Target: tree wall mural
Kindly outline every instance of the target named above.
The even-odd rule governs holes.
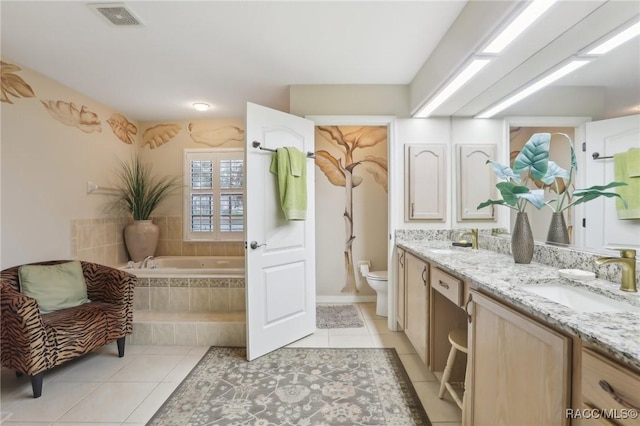
[[[315,155],[315,163],[321,170],[332,185],[344,187],[344,210],[343,215],[345,227],[344,252],[344,284],[341,293],[359,293],[356,283],[353,256],[353,244],[356,237],[354,233],[354,215],[353,192],[363,181],[362,173],[369,173],[377,184],[381,186],[386,193],[388,191],[387,170],[387,159],[366,154],[365,149],[387,142],[387,126],[366,126],[362,127],[344,126],[316,126],[317,132],[328,140],[332,146],[337,147],[342,154],[336,157],[326,150],[316,150]],[[355,151],[359,151],[357,156]]]

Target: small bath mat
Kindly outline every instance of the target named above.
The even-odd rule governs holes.
[[[358,308],[354,305],[330,305],[320,304],[316,306],[316,326],[320,329],[347,328],[360,328],[365,327]]]

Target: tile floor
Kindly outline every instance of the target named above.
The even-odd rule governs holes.
[[[12,371],[2,368],[0,378],[0,423],[8,426],[75,425],[91,426],[144,425],[207,351],[208,347],[127,345],[125,358],[118,358],[115,342],[97,350],[80,359],[71,362],[45,375],[42,398],[33,399],[30,382],[26,377],[17,379]],[[318,330],[312,335],[293,343],[291,347],[394,347],[399,354],[430,419],[434,426],[460,426],[461,412],[450,397],[444,400],[438,399],[439,382],[426,368],[403,333],[388,331],[385,320],[375,315],[375,303],[358,304],[365,321],[365,328]]]

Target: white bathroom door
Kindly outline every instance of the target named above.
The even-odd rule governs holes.
[[[624,152],[633,147],[640,147],[640,115],[634,115],[619,118],[590,122],[586,124],[586,133],[587,145],[585,174],[586,172],[586,186],[603,185],[614,180],[614,163],[612,158],[593,160],[593,153],[597,151],[600,157],[612,157],[614,154]],[[640,251],[640,233],[637,220],[619,220],[617,216],[616,203],[613,198],[600,197],[585,204],[585,247],[597,249],[633,248]]]
[[[315,245],[314,162],[310,157],[306,162],[307,213],[305,221],[286,221],[280,205],[277,177],[269,171],[273,153],[267,150],[293,146],[304,152],[314,152],[314,125],[312,121],[247,102],[246,121],[246,190],[246,302],[247,330],[247,359],[251,360],[313,333],[316,327]],[[253,143],[260,143],[258,148]]]

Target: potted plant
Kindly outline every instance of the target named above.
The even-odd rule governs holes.
[[[539,209],[546,206],[552,209],[553,213],[547,238],[547,242],[569,244],[569,236],[563,214],[564,211],[573,206],[592,200],[601,196],[610,197],[619,197],[626,206],[625,200],[618,194],[606,190],[627,184],[614,181],[602,186],[594,186],[584,189],[574,189],[573,179],[577,170],[577,164],[573,142],[567,134],[560,134],[569,141],[570,151],[570,171],[565,170],[549,159],[549,152],[552,133],[537,133],[532,135],[515,159],[512,170],[510,167],[489,160],[498,178],[504,180],[496,185],[502,194],[503,200],[488,200],[478,205],[478,209],[494,204],[505,205],[518,211],[518,217],[524,212],[525,201],[529,202]],[[549,200],[545,199],[545,189],[549,189],[549,194],[556,193]],[[530,189],[527,185],[532,182],[538,189]],[[516,218],[516,227],[519,225]]]
[[[175,176],[154,177],[151,173],[151,166],[143,162],[139,157],[135,156],[129,161],[121,161],[115,175],[118,179],[116,197],[114,204],[131,215],[133,222],[126,226],[124,232],[125,244],[131,260],[137,262],[155,253],[159,237],[159,228],[150,219],[151,214],[160,204],[180,186],[180,177]]]
[[[533,236],[525,208],[528,202],[539,210],[545,205],[544,189],[530,189],[527,185],[530,180],[539,179],[547,174],[548,158],[548,147],[538,147],[545,144],[545,140],[532,137],[515,159],[514,168],[490,160],[486,163],[491,164],[499,181],[496,185],[503,199],[495,200],[490,199],[478,205],[477,210],[492,205],[502,205],[517,211],[516,220],[513,230],[511,244],[512,254],[516,263],[530,263],[533,256],[534,244]]]
[[[606,190],[619,186],[627,185],[626,183],[614,181],[602,186],[594,186],[584,189],[575,189],[574,180],[577,169],[577,164],[573,142],[569,136],[563,133],[556,133],[562,136],[569,142],[570,152],[570,169],[567,171],[552,161],[548,161],[547,173],[534,183],[542,189],[549,189],[549,194],[556,193],[544,204],[553,211],[547,237],[547,243],[570,244],[570,238],[563,212],[571,207],[597,198],[601,196],[608,197],[619,197],[626,207],[626,201],[617,193]],[[548,133],[540,133],[532,135],[546,142],[547,156],[552,134]]]

